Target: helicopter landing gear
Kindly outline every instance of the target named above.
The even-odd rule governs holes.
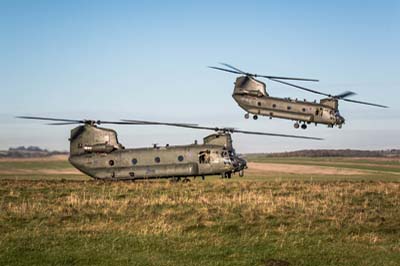
[[[257,120],[258,118],[257,114],[256,116],[255,114],[253,117],[254,120]]]
[[[243,169],[239,171],[239,177],[243,177],[244,175],[244,170]]]
[[[338,128],[341,129],[342,127],[341,123],[339,126],[338,124]]]
[[[307,127],[307,125],[305,123],[301,125],[301,127],[302,129],[306,129]]]
[[[294,128],[297,129],[300,127],[299,123],[297,121],[294,125]]]
[[[185,177],[182,181],[183,183],[187,183],[191,181],[190,179],[186,177],[186,179]]]
[[[226,178],[230,179],[231,177],[231,172],[225,172],[227,173],[222,173],[221,176],[221,178]]]
[[[249,119],[250,116],[247,112],[244,116],[245,119]]]
[[[179,177],[174,177],[170,179],[170,182],[173,183],[177,183],[182,179]]]

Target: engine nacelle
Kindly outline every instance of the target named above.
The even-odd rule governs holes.
[[[234,92],[233,94],[248,94],[261,97],[262,96],[268,96],[268,94],[266,91],[266,87],[265,83],[262,82],[251,77],[245,76],[241,76],[236,79],[235,83]]]
[[[86,153],[96,152],[101,153],[108,153],[114,150],[118,149],[122,149],[125,147],[118,143],[117,135],[116,131],[110,129],[97,127],[92,125],[87,124],[82,126],[79,126],[71,130],[70,145],[70,155],[78,155]]]

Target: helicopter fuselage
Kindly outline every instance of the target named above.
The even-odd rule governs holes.
[[[246,167],[246,161],[238,157],[233,149],[230,134],[224,133],[218,133],[207,136],[204,140],[205,144],[194,144],[179,146],[155,146],[151,148],[124,149],[122,145],[117,142],[116,132],[112,130],[90,125],[85,125],[73,129],[71,133],[71,154],[69,158],[70,163],[82,172],[96,179],[113,180],[129,180],[142,179],[191,177],[213,175],[221,175],[225,177],[230,177],[232,173],[238,172],[242,175],[243,171]],[[78,131],[79,136],[76,135]]]
[[[296,121],[295,128],[299,127],[298,122],[308,123],[325,124],[330,127],[337,126],[341,127],[345,120],[339,113],[338,108],[338,102],[336,99],[332,98],[321,99],[319,103],[315,102],[310,102],[305,100],[301,100],[286,98],[270,97],[266,91],[264,83],[253,78],[243,76],[236,79],[235,88],[232,96],[239,106],[246,111],[245,118],[249,118],[249,113],[253,114],[253,118],[257,119],[259,115],[292,120]]]

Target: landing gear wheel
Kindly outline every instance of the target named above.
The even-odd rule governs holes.
[[[243,177],[244,175],[244,170],[240,170],[239,173],[239,177]]]
[[[307,125],[305,123],[301,125],[301,127],[302,129],[306,129],[307,127]]]
[[[191,181],[190,179],[186,178],[182,180],[183,183],[187,183]]]
[[[300,127],[299,123],[297,121],[294,125],[294,128],[297,129]]]
[[[171,178],[170,182],[172,183],[176,183],[180,181],[182,179],[179,177],[175,177]]]
[[[257,114],[256,116],[255,114],[253,117],[254,120],[257,120],[258,118]]]
[[[250,116],[247,112],[244,116],[245,119],[249,119]]]

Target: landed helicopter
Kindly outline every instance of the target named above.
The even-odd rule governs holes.
[[[324,124],[332,128],[335,126],[341,128],[345,121],[344,117],[340,115],[338,104],[339,100],[355,103],[385,108],[388,107],[383,105],[348,99],[346,98],[356,94],[353,92],[347,91],[337,95],[332,95],[303,87],[281,80],[311,81],[316,82],[319,80],[313,79],[284,77],[263,75],[248,73],[228,64],[220,63],[230,69],[211,66],[210,68],[241,75],[236,79],[233,94],[232,96],[239,106],[246,111],[245,118],[248,119],[253,113],[253,119],[257,120],[259,115],[278,118],[294,120],[294,127],[299,128],[301,122],[301,128],[306,129],[308,124],[312,123],[319,124]],[[327,98],[321,99],[319,103],[296,99],[272,97],[267,93],[265,83],[257,79],[257,77],[265,78],[275,82],[294,87],[303,90],[321,95],[327,96]]]
[[[131,120],[111,121],[62,119],[43,117],[21,116],[16,118],[51,121],[50,125],[66,125],[81,124],[71,130],[69,162],[76,168],[94,179],[107,180],[131,180],[165,178],[173,178],[177,181],[183,178],[187,182],[189,177],[201,176],[203,180],[206,175],[220,175],[225,178],[231,178],[232,174],[239,173],[240,177],[244,175],[244,171],[247,167],[247,162],[236,154],[232,144],[231,133],[251,134],[256,135],[321,140],[321,138],[240,130],[232,128],[205,127],[194,124],[156,122],[152,121]],[[217,132],[204,137],[203,144],[194,143],[189,145],[173,146],[168,145],[161,147],[156,145],[146,148],[125,149],[123,145],[118,142],[117,133],[113,129],[98,127],[102,124],[131,125],[157,125],[196,129],[210,130]]]

